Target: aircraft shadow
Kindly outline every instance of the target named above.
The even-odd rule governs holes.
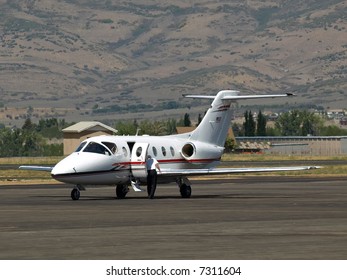
[[[109,196],[88,196],[84,195],[86,196],[81,196],[79,200],[77,201],[102,201],[113,200],[117,201],[138,200],[150,200],[147,196],[139,197],[127,197],[124,199],[119,199],[115,197]],[[219,195],[197,195],[193,196],[190,198],[183,198],[179,196],[175,196],[174,195],[170,196],[157,196],[152,200],[188,200],[207,199],[226,198],[225,196]],[[67,196],[43,195],[39,196],[34,197],[51,199],[54,198],[58,198],[62,201],[67,201],[65,200],[71,201],[71,198]]]
[[[250,196],[242,194],[214,195],[207,194],[209,195],[195,195],[189,198],[183,198],[179,196],[172,195],[164,196],[156,196],[153,200],[184,200],[188,201],[192,200],[211,199],[228,199],[247,200],[258,199],[256,200],[263,199],[282,199],[293,198],[296,196],[277,195],[263,196],[265,195],[254,196]],[[139,197],[127,197],[124,199],[119,199],[115,197],[109,196],[89,196],[85,195],[80,197],[79,202],[86,201],[128,201],[135,200],[133,201],[140,200],[138,201],[147,200],[151,200],[147,196]],[[50,199],[57,198],[61,201],[71,201],[71,198],[68,196],[43,195],[39,196],[34,197],[45,198]]]

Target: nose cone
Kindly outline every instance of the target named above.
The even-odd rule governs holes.
[[[55,165],[51,172],[51,176],[55,179],[61,182],[68,183],[74,183],[69,179],[77,172],[75,166],[76,160],[74,155],[72,154],[59,162]]]
[[[76,172],[74,164],[75,161],[71,155],[58,162],[51,171],[52,176],[64,175],[73,173],[77,173]]]
[[[113,161],[111,156],[99,154],[91,153],[81,153],[75,152],[62,160],[52,169],[51,174],[52,177],[57,180],[65,183],[80,184],[91,184],[94,179],[95,175],[104,173],[110,171],[114,168],[112,165],[114,161]]]

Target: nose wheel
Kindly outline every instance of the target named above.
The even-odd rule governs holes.
[[[86,190],[82,185],[76,185],[71,192],[71,196],[72,200],[79,200],[80,196],[80,191],[83,190],[83,191]]]

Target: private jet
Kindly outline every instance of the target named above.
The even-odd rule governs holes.
[[[221,90],[216,96],[206,95],[185,95],[185,97],[192,98],[213,100],[201,123],[192,132],[181,134],[165,136],[100,136],[92,137],[80,143],[76,150],[53,167],[41,166],[20,166],[19,169],[49,171],[52,177],[61,182],[75,185],[70,194],[73,200],[79,200],[81,190],[85,190],[85,186],[102,185],[116,185],[116,198],[122,199],[126,197],[130,185],[136,191],[141,191],[141,184],[146,184],[147,172],[145,163],[148,155],[157,158],[162,171],[158,173],[158,184],[176,182],[182,198],[191,198],[192,188],[188,177],[195,176],[245,173],[258,172],[293,171],[313,169],[317,166],[304,166],[249,168],[215,168],[220,162],[224,150],[224,146],[232,116],[231,104],[237,100],[288,97],[293,97],[291,93],[271,95],[240,95],[239,91],[231,90]]]

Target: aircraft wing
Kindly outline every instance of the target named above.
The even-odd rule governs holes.
[[[290,166],[288,167],[270,167],[248,168],[222,168],[200,169],[162,169],[158,176],[192,176],[213,175],[233,174],[244,173],[267,172],[293,171],[300,171],[316,169],[322,168],[319,166]]]
[[[19,169],[24,170],[40,171],[44,171],[51,172],[53,168],[54,167],[44,166],[20,166]]]

